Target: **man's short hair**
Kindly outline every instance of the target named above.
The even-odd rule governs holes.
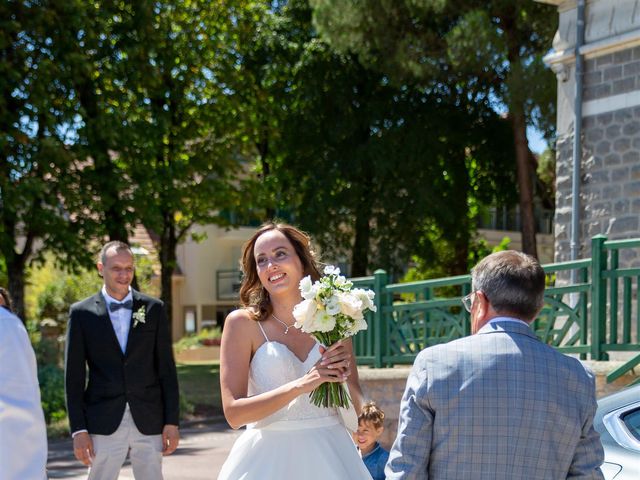
[[[120,241],[110,241],[103,246],[99,254],[99,261],[104,265],[106,261],[106,256],[107,252],[111,249],[115,249],[117,253],[121,251],[127,251],[133,258],[133,253],[130,247],[127,243]]]
[[[538,261],[532,256],[512,250],[507,250],[491,254],[478,263],[472,270],[472,291],[482,290],[496,313],[508,315],[528,321],[533,320],[544,304],[545,273]]]

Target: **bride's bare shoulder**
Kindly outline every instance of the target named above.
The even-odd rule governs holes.
[[[232,312],[226,317],[223,331],[222,340],[223,350],[228,351],[230,354],[243,356],[255,350],[256,346],[262,343],[263,339],[256,321],[250,310],[242,308]]]
[[[242,332],[252,331],[256,328],[254,316],[251,311],[245,308],[240,308],[233,311],[226,316],[224,329],[234,333],[239,331]]]

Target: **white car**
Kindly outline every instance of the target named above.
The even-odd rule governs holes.
[[[594,422],[594,428],[600,433],[605,455],[605,461],[601,468],[606,480],[640,480],[640,384],[639,384],[602,398],[598,402],[598,407]]]

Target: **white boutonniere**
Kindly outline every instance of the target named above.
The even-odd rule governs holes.
[[[134,328],[140,323],[144,324],[146,321],[146,311],[145,306],[141,306],[137,311],[133,313],[134,324],[133,325]]]

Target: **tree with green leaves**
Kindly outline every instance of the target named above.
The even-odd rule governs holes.
[[[505,110],[511,126],[522,224],[523,250],[536,256],[535,225],[533,214],[533,184],[535,171],[526,136],[527,125],[535,125],[545,131],[549,139],[553,133],[553,119],[555,79],[544,67],[542,57],[549,47],[556,28],[555,18],[546,6],[527,0],[458,1],[436,0],[402,0],[391,2],[384,0],[311,0],[314,10],[314,21],[320,32],[337,50],[355,52],[364,63],[383,72],[393,81],[402,83],[413,80],[427,89],[448,91],[450,98],[465,99],[483,108],[490,107],[498,111]]]
[[[27,265],[42,260],[45,251],[55,252],[59,262],[69,268],[89,262],[84,241],[95,233],[96,223],[84,209],[92,202],[81,187],[82,165],[76,161],[68,146],[73,134],[71,126],[77,113],[69,97],[70,87],[57,56],[60,50],[68,45],[69,40],[57,30],[59,19],[57,8],[53,4],[13,1],[0,6],[0,172],[0,251],[6,266],[9,288],[18,314],[24,316],[24,292]]]
[[[246,212],[237,211],[248,223],[279,217],[290,217],[292,206],[286,193],[291,189],[290,176],[277,167],[282,163],[283,150],[280,143],[285,127],[283,123],[291,113],[289,93],[297,88],[293,78],[293,70],[299,54],[299,37],[304,35],[284,12],[290,12],[296,9],[297,1],[290,2],[284,1],[273,2],[256,1],[243,3],[243,8],[233,10],[234,28],[229,29],[221,49],[216,52],[216,58],[225,60],[220,64],[230,67],[219,73],[234,100],[233,116],[237,131],[242,155],[249,160],[252,166],[244,180],[245,189],[254,192],[254,205]]]
[[[74,101],[77,114],[73,124],[75,136],[72,148],[75,156],[85,162],[83,170],[83,188],[92,196],[91,214],[98,219],[105,234],[111,240],[127,241],[129,232],[137,219],[131,193],[134,189],[127,167],[116,153],[128,142],[130,106],[124,84],[128,75],[129,51],[136,47],[134,5],[141,3],[119,1],[99,2],[95,1],[81,2],[57,2],[59,26],[55,29],[68,39],[73,39],[60,48],[57,60],[61,67],[61,73],[73,87],[67,94],[70,100]]]
[[[177,2],[145,2],[135,3],[130,14],[133,28],[128,35],[137,40],[126,50],[127,58],[122,83],[127,95],[127,141],[120,146],[116,157],[126,165],[126,171],[135,187],[132,196],[135,212],[147,229],[156,234],[161,267],[161,297],[168,311],[172,308],[172,276],[177,266],[175,247],[186,238],[194,224],[210,224],[229,225],[229,219],[223,213],[248,207],[252,204],[240,178],[247,166],[233,115],[238,103],[228,88],[226,74],[234,70],[234,65],[225,63],[230,56],[218,55],[228,44],[229,36],[234,34],[234,7],[241,13],[246,2],[231,2],[214,6],[205,1]]]
[[[171,276],[175,266],[175,248],[195,223],[229,223],[222,211],[244,207],[239,194],[245,182],[237,178],[249,169],[234,120],[238,108],[237,99],[225,84],[237,68],[236,59],[226,54],[240,15],[250,14],[254,2],[230,1],[212,8],[209,2],[156,2],[140,0],[133,2],[13,2],[3,7],[2,52],[2,146],[4,167],[2,171],[2,250],[10,280],[11,290],[21,310],[25,265],[34,259],[35,245],[54,250],[61,260],[71,258],[69,265],[89,260],[87,243],[97,238],[126,239],[134,223],[140,221],[157,234],[162,267],[162,297],[171,309]]]
[[[466,103],[452,101],[444,92],[425,89],[413,82],[398,86],[378,71],[362,64],[356,56],[336,53],[317,36],[311,22],[311,10],[307,1],[291,1],[268,13],[268,29],[261,30],[243,56],[243,69],[250,72],[245,78],[259,79],[258,89],[272,106],[270,121],[277,119],[277,128],[270,129],[271,161],[262,174],[273,179],[267,187],[277,187],[278,208],[290,210],[297,223],[314,235],[326,257],[351,261],[351,275],[366,275],[374,267],[383,267],[393,272],[402,270],[412,253],[430,248],[415,234],[421,225],[436,223],[456,247],[462,260],[451,267],[456,273],[466,266],[469,230],[468,202],[471,196],[490,196],[494,190],[490,183],[506,169],[497,167],[497,175],[490,174],[488,166],[496,167],[503,156],[485,150],[487,132],[493,129],[496,138],[504,140],[502,122],[491,109],[474,109]],[[475,185],[471,184],[468,171],[471,163],[478,164],[478,158],[486,161],[475,168],[481,172]],[[459,130],[460,123],[468,125],[467,129]],[[476,186],[482,193],[473,193]]]

